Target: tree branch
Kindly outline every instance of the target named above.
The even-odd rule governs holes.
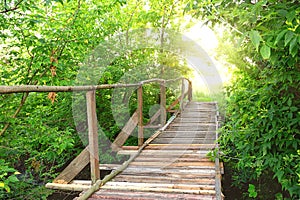
[[[20,8],[18,7],[23,0],[21,0],[12,8],[7,9],[6,7],[4,7],[6,8],[2,11],[0,11],[0,14],[6,13],[17,10],[18,9]],[[6,6],[6,2],[5,0],[5,6]]]

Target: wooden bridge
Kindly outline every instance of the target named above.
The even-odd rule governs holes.
[[[222,199],[220,178],[221,178],[222,167],[217,160],[212,161],[206,156],[210,151],[216,147],[215,141],[217,136],[216,132],[217,126],[217,107],[215,103],[211,103],[189,102],[182,113],[175,118],[170,123],[147,142],[144,148],[129,164],[125,169],[105,184],[89,198],[90,200],[101,199],[117,199],[121,200],[132,199],[154,200],[159,199],[193,199],[197,200],[216,199]]]
[[[65,169],[52,183],[48,183],[46,187],[54,189],[82,191],[77,200],[114,199],[141,199],[145,200],[168,199],[223,199],[221,188],[221,175],[223,171],[223,165],[219,161],[219,148],[217,143],[219,122],[218,108],[216,103],[192,102],[192,86],[189,80],[181,78],[173,80],[152,79],[135,84],[124,84],[89,86],[0,86],[0,93],[33,92],[57,92],[86,91],[87,119],[88,124],[89,144]],[[111,147],[120,154],[130,155],[130,159],[120,165],[104,164],[99,164],[97,119],[96,111],[95,91],[99,89],[116,88],[122,87],[137,87],[138,104],[137,109],[117,137]],[[151,127],[151,124],[143,125],[143,84],[160,83],[160,109],[150,118],[150,123],[160,118],[160,129],[144,142],[144,128]],[[181,95],[170,105],[166,107],[166,82],[182,80]],[[127,147],[123,145],[136,126],[138,127],[138,147]],[[88,164],[90,164],[91,174],[91,180],[73,180],[76,176]],[[100,181],[100,169],[112,169],[111,173]],[[166,112],[171,112],[175,114],[166,122]],[[209,153],[214,155],[213,159],[208,157]],[[176,104],[180,104],[179,109],[175,110]]]

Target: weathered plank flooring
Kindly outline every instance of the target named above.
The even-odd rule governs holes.
[[[200,200],[216,199],[216,167],[215,162],[210,161],[206,156],[209,151],[215,147],[216,133],[216,107],[215,103],[206,103],[190,102],[182,113],[172,122],[168,128],[164,131],[145,148],[141,153],[125,170],[103,186],[89,198],[90,200],[103,199],[137,199],[141,200],[174,199]]]

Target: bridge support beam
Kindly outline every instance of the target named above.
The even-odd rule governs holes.
[[[138,117],[138,146],[142,146],[144,142],[144,138],[143,123],[143,92],[142,85],[140,85],[137,91],[137,97],[138,103],[137,107]]]
[[[188,101],[191,102],[192,100],[192,82],[190,80],[186,80],[188,81]]]
[[[160,120],[161,126],[165,126],[164,125],[166,122],[166,91],[165,82],[162,82],[160,85]]]
[[[100,179],[99,161],[98,142],[98,131],[97,122],[96,107],[95,90],[91,91],[88,91],[86,94],[87,114],[88,124],[89,145],[90,159],[91,175],[91,179],[93,184],[98,180]]]

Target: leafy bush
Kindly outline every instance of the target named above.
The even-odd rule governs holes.
[[[270,69],[251,75],[244,73],[239,73],[243,78],[238,78],[235,83],[228,88],[227,116],[225,125],[222,132],[220,140],[222,149],[227,156],[237,158],[236,167],[239,172],[244,171],[245,176],[240,175],[236,178],[245,181],[248,179],[257,179],[266,171],[271,171],[281,184],[283,188],[289,191],[291,195],[299,195],[300,188],[299,184],[300,160],[299,148],[300,140],[300,115],[299,111],[300,99],[292,92],[294,85],[290,87],[288,79],[298,80],[298,74],[294,74],[284,68],[279,73]],[[230,162],[235,162],[235,159],[229,159]],[[294,82],[295,85],[299,85],[299,82]]]
[[[8,163],[4,163],[6,162],[2,159],[0,159],[0,197],[2,196],[3,190],[4,190],[9,193],[11,190],[11,185],[14,184],[19,181],[17,177],[16,178],[17,171],[15,169],[8,166]]]
[[[232,83],[227,89],[227,99],[226,120],[220,140],[222,150],[236,170],[235,179],[240,183],[250,182],[264,176],[272,176],[281,184],[283,189],[289,191],[290,197],[297,200],[300,196],[300,182],[299,178],[300,166],[299,146],[300,142],[300,95],[299,91],[300,85],[300,56],[299,39],[300,30],[299,26],[300,14],[299,4],[297,0],[285,1],[237,1],[225,0],[208,2],[208,1],[191,1],[186,9],[195,15],[201,17],[214,25],[218,24],[224,27],[223,42],[220,52],[224,53],[227,61],[236,66],[236,76]],[[258,190],[257,198],[266,198],[260,195]]]

